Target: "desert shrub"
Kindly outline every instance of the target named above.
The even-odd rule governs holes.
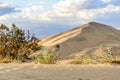
[[[9,63],[13,62],[13,59],[9,56],[7,56],[3,58],[1,56],[0,59],[0,63]]]
[[[116,56],[115,58],[114,56],[114,60],[113,58],[111,62],[113,64],[120,64],[120,56]]]
[[[101,54],[103,55],[99,56],[95,56],[95,58],[93,58],[97,61],[95,62],[102,63],[111,63],[116,57],[117,56],[113,56],[113,55],[110,50],[111,49],[107,49],[107,51],[105,53],[103,50]],[[101,50],[102,50],[102,49],[101,48]]]
[[[52,50],[48,48],[44,48],[39,54],[39,55],[32,57],[32,60],[36,63],[49,64],[55,64],[58,59],[58,54],[53,51]]]
[[[94,60],[90,57],[86,55],[82,55],[80,56],[76,56],[69,62],[67,63],[72,64],[93,64],[94,62]]]
[[[86,54],[87,55],[76,56],[69,62],[67,63],[72,64],[99,64],[112,63],[120,64],[120,58],[116,56],[113,56],[110,50],[109,50],[105,53],[106,52],[102,53],[103,54],[98,56],[96,55],[90,56]]]
[[[4,60],[6,62],[12,62],[12,60],[16,60],[23,61],[28,58],[27,56],[32,52],[36,51],[38,46],[37,43],[37,39],[33,34],[32,37],[29,31],[27,33],[23,30],[15,26],[17,25],[13,24],[12,23],[12,27],[10,28],[5,25],[1,24],[0,29],[0,56],[1,60]]]

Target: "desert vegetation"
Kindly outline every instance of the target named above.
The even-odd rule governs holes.
[[[1,24],[0,29],[0,62],[4,62],[5,63],[17,61],[18,62],[22,62],[26,60],[27,58],[28,60],[28,55],[37,50],[38,45],[37,44],[37,38],[33,35],[31,35],[29,31],[25,32],[25,31],[19,28],[14,24],[13,23],[11,28],[6,26],[7,25]]]
[[[56,53],[49,48],[45,47],[41,52],[37,52],[39,53],[39,55],[32,57],[32,60],[36,63],[50,64],[55,64],[57,62],[58,58],[58,53]]]
[[[30,60],[36,63],[52,64],[56,63],[58,57],[56,53],[54,53],[51,49],[47,48],[47,47],[40,51],[38,50],[40,50],[40,46],[38,46],[38,40],[33,33],[33,35],[31,35],[29,31],[25,32],[25,31],[19,28],[14,24],[13,23],[11,28],[10,28],[3,24],[1,24],[0,29],[0,63],[4,63],[19,62],[25,62],[29,60]],[[33,54],[38,51],[40,54],[37,56],[36,56],[29,58],[29,55]]]
[[[71,60],[67,63],[72,64],[108,64],[106,63],[111,64],[112,63],[116,64],[120,64],[120,56],[116,56],[112,54],[110,50],[109,51],[109,48],[107,52],[103,52],[103,50],[101,54],[100,52],[101,55],[91,55],[83,54],[85,55],[76,56]],[[102,51],[101,47],[100,48]]]

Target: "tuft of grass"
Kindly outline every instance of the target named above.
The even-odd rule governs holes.
[[[75,56],[72,60],[67,63],[70,64],[91,64],[92,63],[93,65],[94,61],[94,60],[88,56],[87,55],[84,55],[80,56]]]
[[[0,57],[0,63],[21,63],[21,61],[16,59],[14,59],[10,56],[8,55],[5,57],[4,58]]]
[[[32,59],[35,63],[48,64],[55,64],[56,63],[58,58],[58,54],[54,53],[53,51],[48,48],[46,48],[41,52],[40,53],[38,56],[32,57]]]
[[[110,62],[113,64],[120,64],[120,57],[116,57]]]
[[[13,59],[8,56],[7,56],[3,58],[1,56],[0,59],[0,63],[9,63],[13,62]]]

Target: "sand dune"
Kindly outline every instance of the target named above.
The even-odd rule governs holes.
[[[116,45],[120,43],[120,31],[110,26],[99,23],[94,22],[90,22],[90,23],[84,25],[64,32],[59,33],[55,35],[49,36],[45,38],[42,38],[40,42],[39,41],[39,45],[46,46],[53,46],[53,47],[57,45],[61,45],[60,46],[59,52],[61,57],[64,58],[65,56],[65,58],[75,54],[84,50],[87,49],[100,46],[100,45],[104,45],[109,44]]]

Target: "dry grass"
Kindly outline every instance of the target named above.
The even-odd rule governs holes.
[[[70,64],[90,64],[94,62],[90,57],[86,56],[78,56],[74,57],[71,61],[67,62]]]
[[[102,46],[99,47],[100,53],[99,51],[100,55],[89,55],[85,54],[87,55],[76,56],[70,61],[67,63],[72,64],[107,64],[105,63],[112,64],[110,63],[120,64],[120,57],[116,56],[113,56],[113,55],[110,50],[109,48],[106,53],[105,51],[104,53]]]
[[[41,52],[38,56],[34,57],[32,57],[32,60],[36,63],[49,64],[55,64],[56,63],[58,58],[57,54],[50,50],[50,49],[47,48]]]
[[[0,63],[21,63],[21,60],[13,59],[12,57],[8,56],[7,56],[3,58],[0,57]]]
[[[81,58],[83,59],[79,58],[77,59],[73,59],[67,63],[70,64],[108,64],[106,63],[111,64],[120,64],[120,59],[116,59],[116,58],[111,59],[101,58],[97,59],[93,58],[95,59],[90,58],[86,59],[87,58]]]
[[[89,56],[85,55],[79,56],[75,56],[72,60],[67,63],[72,64],[106,64],[106,63],[110,64],[114,63],[115,64],[120,64],[120,58],[113,56],[109,54],[105,54],[102,56]]]

